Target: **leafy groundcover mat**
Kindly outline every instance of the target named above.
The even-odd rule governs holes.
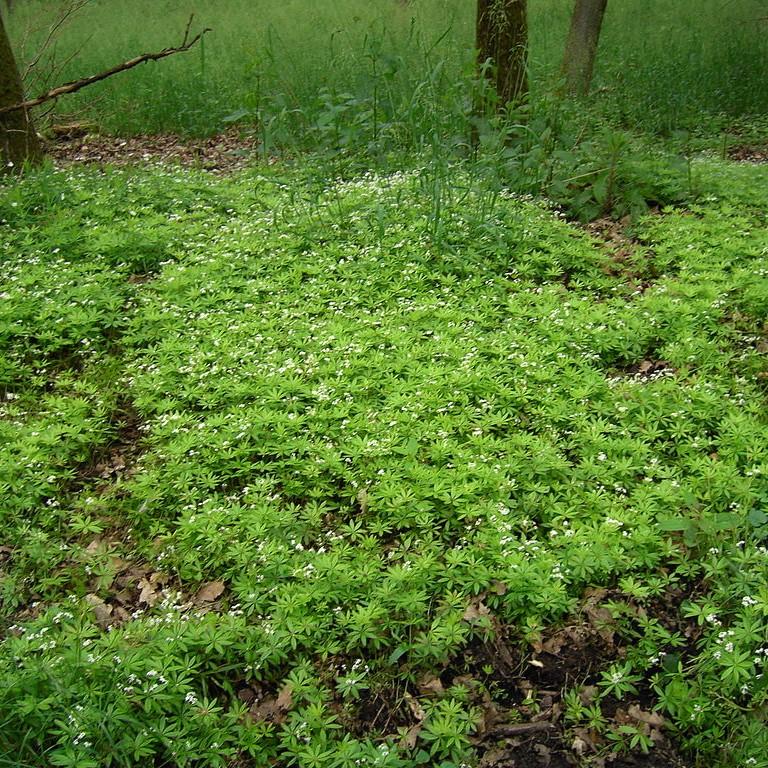
[[[428,169],[325,181],[285,168],[247,170],[225,179],[173,168],[45,171],[0,190],[0,628],[0,753],[6,766],[387,766],[677,766],[768,766],[765,665],[768,658],[768,437],[765,402],[768,379],[768,169],[704,160],[694,167],[705,194],[691,208],[662,210],[630,224],[621,245],[592,236],[542,204],[490,190],[459,167],[437,180]]]

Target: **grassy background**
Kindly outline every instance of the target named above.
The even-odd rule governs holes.
[[[325,137],[343,145],[342,131],[390,129],[390,139],[412,145],[437,131],[442,135],[465,130],[471,104],[474,3],[467,0],[343,0],[332,2],[243,0],[94,0],[61,31],[55,47],[37,70],[43,74],[58,62],[57,82],[87,75],[139,52],[177,44],[191,11],[197,23],[213,29],[201,45],[188,54],[141,67],[62,101],[60,110],[97,120],[103,130],[124,134],[171,131],[202,135],[217,132],[232,122],[257,125],[266,144],[316,143]],[[760,114],[768,108],[768,21],[763,0],[613,0],[609,4],[596,72],[594,102],[616,123],[653,131],[721,127],[735,116]],[[530,4],[531,72],[536,93],[546,93],[555,83],[571,6],[570,0],[538,0]],[[41,0],[25,0],[11,14],[10,27],[22,62],[32,59],[62,3]],[[30,79],[29,90],[36,93],[42,83]]]

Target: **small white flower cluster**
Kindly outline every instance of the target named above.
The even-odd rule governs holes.
[[[697,702],[693,708],[689,718],[692,722],[697,720],[699,716],[704,710],[703,706]]]
[[[190,691],[185,696],[185,703],[186,703],[192,706],[199,706],[199,699],[194,693]]]
[[[730,639],[735,636],[734,630],[724,630],[719,632],[715,640],[716,644],[723,647],[721,649],[727,653],[732,653],[734,650],[734,642]],[[722,656],[722,650],[717,650],[713,652],[713,658],[719,660]],[[709,622],[716,626],[721,626],[722,622],[716,621],[718,622]]]
[[[153,693],[168,683],[167,679],[158,671],[154,669],[150,669],[146,674],[147,680],[143,683],[144,687],[144,691],[147,695]]]
[[[741,602],[743,607],[751,607],[757,605],[759,601],[755,598],[751,596],[747,595],[743,597]]]

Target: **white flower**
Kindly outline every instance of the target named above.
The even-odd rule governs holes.
[[[744,596],[741,601],[743,606],[748,607],[756,605],[758,602],[758,600],[750,596]]]

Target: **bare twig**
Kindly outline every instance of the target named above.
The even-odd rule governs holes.
[[[56,34],[69,19],[72,16],[88,4],[91,0],[77,0],[66,8],[60,17],[50,26],[45,40],[39,49],[37,53],[27,65],[21,79],[26,80],[33,69],[37,66],[44,54],[50,46]]]
[[[60,62],[56,62],[57,47],[55,41],[50,56],[49,61],[46,62],[45,71],[37,70],[33,69],[30,78],[24,80],[27,90],[32,90],[32,83],[36,84],[33,89],[38,90],[38,83],[40,83],[40,89],[49,87],[49,83],[74,60],[84,51],[93,36],[91,33],[79,47],[72,51]]]
[[[25,110],[56,99],[64,95],[76,92],[90,85],[101,81],[121,72],[126,71],[148,61],[155,61],[179,53],[187,51],[195,45],[211,29],[207,27],[190,39],[189,34],[193,16],[190,16],[181,45],[174,47],[169,47],[157,52],[143,54],[97,74],[61,85],[35,98],[21,103],[0,108],[0,115],[20,110]]]

